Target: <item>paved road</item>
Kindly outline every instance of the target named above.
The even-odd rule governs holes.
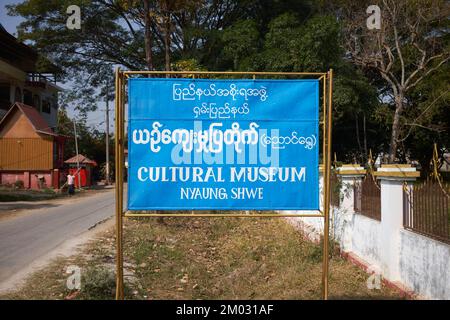
[[[114,214],[114,189],[91,196],[76,198],[54,204],[48,207],[36,209],[23,214],[0,221],[0,284],[21,270],[25,268],[35,260],[55,249],[67,240],[69,240],[86,231],[91,227]]]

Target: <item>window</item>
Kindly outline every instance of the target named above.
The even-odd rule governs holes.
[[[21,89],[18,87],[16,87],[15,92],[14,102],[23,102],[22,93]]]
[[[0,109],[3,109],[8,110],[11,105],[10,98],[10,89],[9,84],[0,84]]]
[[[57,94],[54,93],[52,96],[51,102],[51,106],[56,109],[58,109],[58,99]]]
[[[39,111],[41,111],[41,101],[39,95],[34,95],[33,98],[33,102],[32,106],[36,108]]]
[[[0,98],[3,100],[8,100],[9,102],[10,94],[10,89],[9,85],[5,84],[0,84]]]
[[[24,90],[24,94],[23,97],[24,95],[23,101],[26,105],[33,106],[32,93],[28,90]]]
[[[49,113],[51,113],[51,105],[50,101],[46,100],[43,100],[42,103],[42,112]]]

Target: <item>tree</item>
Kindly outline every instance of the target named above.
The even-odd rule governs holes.
[[[389,162],[396,162],[403,124],[401,120],[406,111],[414,105],[408,99],[410,93],[435,72],[443,68],[450,58],[450,53],[445,44],[445,40],[448,35],[448,18],[445,10],[449,6],[445,1],[383,0],[381,1],[371,1],[371,4],[378,4],[381,8],[381,30],[365,28],[367,16],[365,10],[361,10],[364,4],[358,3],[357,10],[353,5],[349,5],[340,11],[345,24],[344,34],[346,38],[345,44],[351,61],[364,69],[371,69],[386,82],[383,100],[393,100],[394,109],[392,115],[391,133],[389,147]]]
[[[59,79],[70,82],[70,90],[61,93],[60,105],[66,108],[73,105],[83,119],[107,94],[112,95],[113,67],[120,66],[126,69],[169,70],[300,71],[325,71],[331,68],[335,69],[333,146],[340,160],[364,162],[369,148],[381,152],[389,150],[390,162],[418,159],[425,168],[431,154],[431,144],[438,142],[442,153],[449,148],[449,69],[448,4],[442,0],[379,0],[375,1],[325,0],[313,2],[305,0],[157,0],[83,0],[61,1],[24,0],[20,3],[9,6],[9,14],[19,15],[25,18],[18,31],[21,40],[26,41],[60,68]],[[70,30],[65,27],[67,17],[65,9],[70,3],[82,7],[82,30]],[[366,8],[373,4],[381,6],[381,30],[366,29]],[[39,64],[46,71],[49,64],[43,58]]]
[[[404,129],[401,133],[399,139],[401,147],[402,153],[413,159],[417,159],[420,163],[423,171],[428,171],[433,151],[433,144],[436,143],[439,147],[439,155],[443,161],[443,154],[449,151],[450,141],[450,93],[448,89],[448,85],[450,81],[450,67],[448,64],[416,86],[408,95],[407,100],[411,105],[407,116],[402,117],[401,121]]]
[[[18,26],[19,40],[25,41],[62,70],[58,75],[58,79],[63,82],[70,81],[73,89],[69,96],[79,102],[80,109],[94,110],[96,106],[92,101],[100,99],[99,94],[95,89],[102,80],[112,72],[113,67],[118,66],[131,70],[152,70],[171,69],[172,61],[194,59],[201,63],[216,55],[208,47],[214,44],[214,33],[226,26],[226,18],[235,7],[236,0],[217,1],[213,0],[142,1],[138,0],[78,0],[70,1],[71,5],[79,5],[82,9],[82,30],[70,30],[66,28],[66,8],[69,4],[65,1],[25,0],[18,4],[8,5],[8,14],[20,16],[26,19]]]
[[[339,64],[341,59],[342,53],[340,45],[341,34],[339,24],[333,16],[314,16],[303,22],[297,15],[290,13],[286,13],[275,18],[269,24],[269,29],[265,36],[263,58],[266,70],[289,71],[313,71],[321,72]]]
[[[224,30],[222,34],[223,48],[224,57],[233,61],[233,70],[251,70],[253,67],[252,59],[258,51],[260,39],[260,36],[255,21],[251,20],[240,20]]]
[[[151,20],[150,7],[149,0],[144,0],[144,31],[145,29],[144,35],[145,43],[146,61],[148,70],[153,70],[152,49],[152,39],[151,24]]]
[[[105,149],[105,133],[101,132],[95,128],[94,129],[90,128],[86,125],[86,119],[81,118],[76,119],[76,123],[78,139],[78,148],[80,153],[97,162],[98,166],[95,170],[95,174],[104,174],[104,172],[99,172],[100,168],[102,168],[106,162]],[[58,134],[67,137],[64,146],[64,157],[67,159],[76,155],[74,130],[73,123],[74,120],[69,117],[65,108],[60,108],[58,111],[58,123],[57,130]],[[114,164],[114,142],[112,138],[110,138],[110,162]]]
[[[377,94],[377,89],[362,72],[349,62],[343,59],[344,53],[342,46],[342,33],[341,25],[333,15],[316,15],[304,20],[297,14],[290,12],[286,12],[271,19],[266,27],[262,27],[253,19],[240,20],[224,30],[222,37],[223,52],[225,59],[231,61],[229,67],[234,70],[281,71],[289,72],[296,71],[325,71],[332,67],[335,71],[335,78],[333,112],[334,118],[333,141],[333,148],[338,154],[340,160],[349,161],[365,161],[369,148],[376,150],[382,145],[386,143],[386,136],[373,115],[378,105]],[[267,30],[262,35],[258,30]]]

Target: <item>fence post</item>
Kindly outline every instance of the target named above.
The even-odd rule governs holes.
[[[354,212],[354,200],[353,187],[356,183],[360,183],[362,179],[366,174],[366,170],[358,164],[345,164],[337,168],[337,174],[342,181],[341,194],[341,200],[340,208],[344,210]]]
[[[337,175],[341,181],[340,196],[340,203],[339,208],[335,208],[333,211],[333,222],[334,234],[340,240],[341,250],[348,252],[352,250],[352,236],[353,216],[355,212],[354,207],[354,185],[361,182],[366,173],[366,170],[358,164],[345,164],[337,168]]]
[[[324,189],[323,191],[324,185],[324,168],[323,164],[319,164],[319,207],[322,212],[323,212],[323,202],[324,200],[323,195]]]
[[[400,275],[400,231],[403,227],[403,182],[413,182],[421,174],[414,168],[407,164],[391,164],[389,165],[382,165],[374,174],[376,178],[380,180],[381,194],[381,216],[380,247],[381,270],[384,277],[391,281],[397,281],[401,280]]]

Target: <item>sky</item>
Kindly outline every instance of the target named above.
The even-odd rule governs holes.
[[[5,6],[9,4],[14,4],[22,2],[18,0],[0,0],[0,21],[4,28],[10,33],[16,36],[17,36],[16,31],[16,26],[24,20],[20,17],[16,17],[8,16],[7,13]]]
[[[16,28],[24,19],[21,17],[8,16],[7,11],[5,6],[9,4],[16,4],[21,2],[24,0],[0,0],[0,22],[7,31],[12,35],[17,36]],[[105,131],[105,105],[104,101],[100,101],[98,105],[98,110],[89,114],[87,121],[87,124],[93,127],[93,126],[100,131]],[[114,126],[114,122],[113,113],[114,103],[110,101],[110,132],[113,132]],[[76,118],[76,114],[72,110],[68,110],[68,113],[71,118]],[[70,84],[70,82],[65,84],[58,83],[58,85],[64,89]]]

